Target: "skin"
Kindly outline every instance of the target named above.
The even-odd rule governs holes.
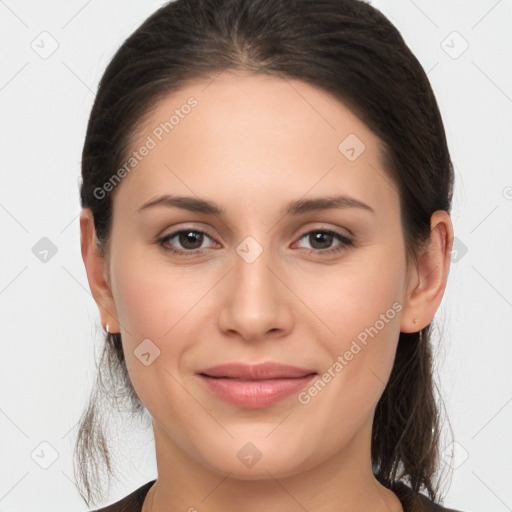
[[[199,104],[126,176],[114,191],[114,210],[110,253],[103,259],[97,250],[91,212],[85,208],[81,215],[82,254],[91,290],[98,305],[103,325],[121,334],[128,370],[138,396],[152,416],[159,476],[144,502],[144,512],[177,510],[226,511],[402,511],[397,495],[377,483],[371,471],[370,445],[373,414],[391,371],[400,332],[416,332],[431,322],[444,294],[454,233],[448,213],[439,210],[431,216],[432,240],[414,263],[406,264],[398,191],[381,165],[377,136],[334,97],[303,82],[252,75],[221,75],[213,80],[190,83],[158,103],[137,134],[132,148],[139,148],[154,129],[193,95]],[[308,404],[299,403],[295,395],[266,408],[240,409],[213,396],[194,373],[200,368],[232,361],[252,363],[275,361],[325,372],[366,327],[373,325],[396,302],[403,307]],[[369,205],[375,213],[354,207],[310,212],[299,216],[283,216],[281,210],[289,201],[344,193]],[[161,206],[137,211],[146,202],[162,194],[186,195],[214,201],[226,210],[226,218]],[[176,256],[153,240],[186,228],[207,231],[209,235],[185,247],[176,236],[166,246],[196,252],[191,256]],[[330,254],[321,251],[341,246],[338,239],[317,242],[307,233],[324,229],[353,237],[355,245]],[[355,161],[349,161],[337,148],[348,134],[355,134],[367,146]],[[235,251],[248,235],[254,238],[264,251],[250,264]],[[147,367],[133,353],[147,337],[160,349],[160,355]],[[263,454],[251,468],[241,463],[236,453],[249,441]]]

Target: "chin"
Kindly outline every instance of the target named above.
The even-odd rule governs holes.
[[[210,470],[231,478],[242,480],[267,480],[273,478],[283,478],[299,474],[315,464],[311,460],[305,458],[304,448],[298,441],[296,448],[267,440],[263,437],[252,436],[253,441],[246,441],[252,437],[248,436],[242,441],[232,439],[228,446],[218,446],[214,453],[210,444],[209,454],[202,453],[202,464]]]

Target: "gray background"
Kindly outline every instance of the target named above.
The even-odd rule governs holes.
[[[0,116],[2,150],[0,154],[0,226],[3,244],[0,253],[0,365],[0,512],[87,510],[74,487],[71,455],[77,423],[94,376],[94,350],[101,341],[98,311],[89,290],[80,253],[78,178],[86,124],[100,76],[119,45],[163,1],[24,1],[0,0]],[[455,445],[443,444],[444,468],[448,471],[446,505],[466,511],[512,511],[512,444],[510,440],[512,421],[512,381],[510,377],[512,312],[512,177],[510,151],[512,143],[511,0],[375,0],[371,3],[383,11],[399,30],[428,73],[442,112],[456,174],[452,219],[456,237],[448,285],[437,319],[436,357],[440,388],[453,429]],[[157,475],[152,432],[120,420],[118,427],[126,440],[115,446],[120,479],[112,489],[108,502],[114,502]]]

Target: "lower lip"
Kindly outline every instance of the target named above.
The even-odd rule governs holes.
[[[317,374],[311,374],[300,378],[290,378],[259,380],[252,380],[252,381],[230,378],[216,378],[203,375],[198,375],[208,387],[210,391],[220,398],[234,405],[247,408],[260,408],[269,406],[282,400],[297,392],[309,383]]]

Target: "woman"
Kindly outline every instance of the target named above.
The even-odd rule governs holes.
[[[378,10],[359,0],[178,0],[161,7],[126,40],[104,72],[91,114],[82,156],[81,244],[89,282],[107,335],[96,389],[82,418],[76,445],[77,470],[87,504],[101,486],[98,475],[102,463],[112,473],[98,399],[109,385],[122,384],[135,413],[151,415],[159,476],[105,510],[156,512],[175,510],[441,511],[438,482],[440,418],[433,391],[430,331],[446,286],[454,231],[450,219],[453,173],[439,108],[425,73],[395,28]]]

